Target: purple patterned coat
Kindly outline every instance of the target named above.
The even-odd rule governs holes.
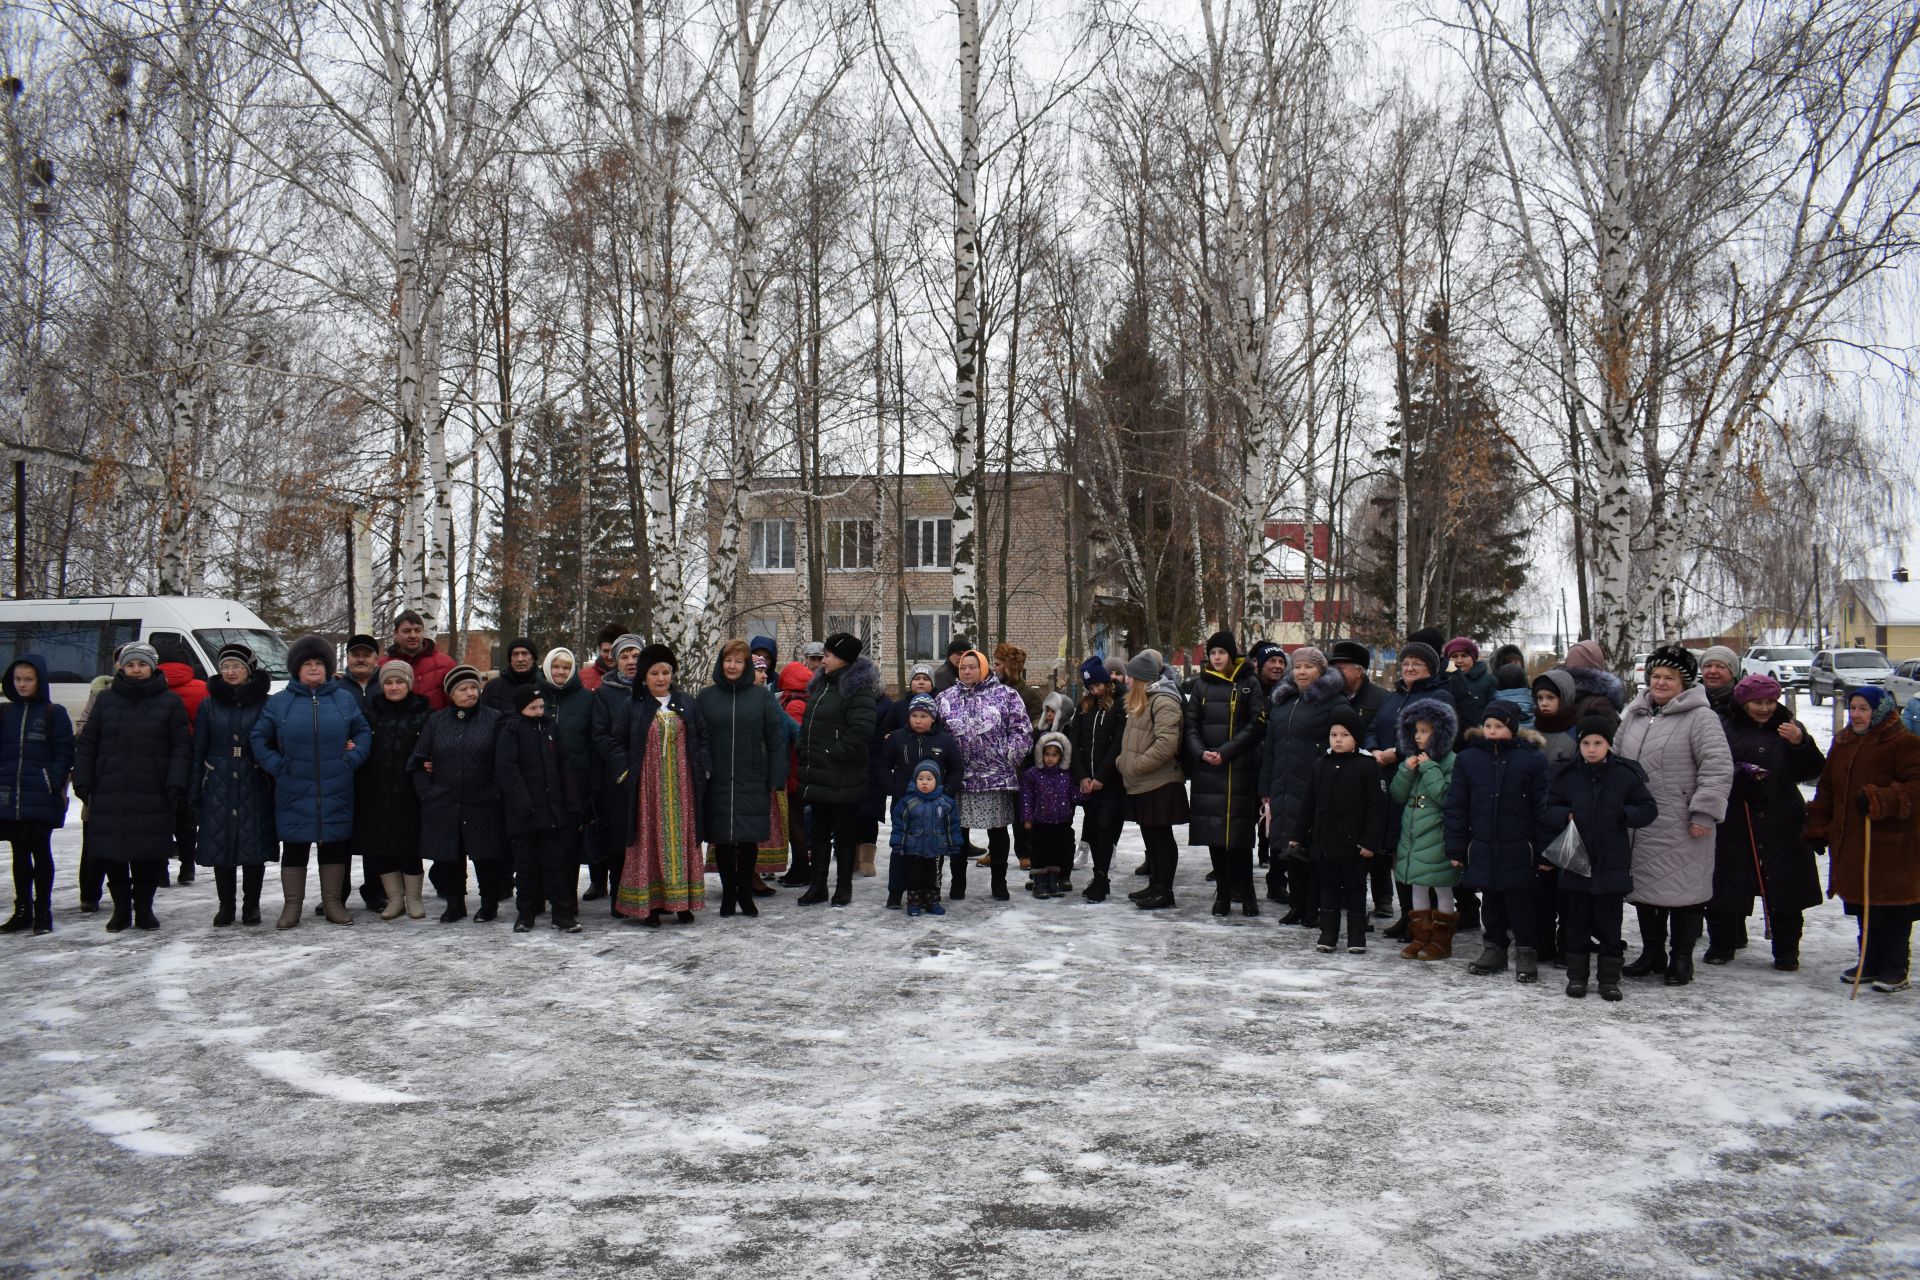
[[[1032,746],[1032,723],[1020,694],[991,675],[970,688],[958,683],[936,695],[943,724],[959,745],[968,792],[1018,791],[1020,768]]]

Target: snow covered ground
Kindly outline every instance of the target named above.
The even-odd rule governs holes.
[[[1920,1274],[1920,993],[1845,999],[1853,936],[1835,903],[1811,915],[1799,974],[1774,973],[1763,942],[1683,989],[1632,981],[1622,1004],[1567,1000],[1552,969],[1533,988],[1393,955],[1315,956],[1308,930],[1209,915],[1204,856],[1185,857],[1177,911],[1146,915],[1119,901],[990,902],[979,871],[971,895],[941,921],[882,910],[883,881],[858,881],[852,908],[795,907],[793,890],[763,901],[763,916],[647,931],[590,909],[582,936],[510,935],[509,924],[359,923],[212,930],[212,878],[160,893],[161,932],[110,935],[73,905],[77,833],[67,830],[54,936],[0,938],[0,1274],[167,1277],[544,1275],[1013,1276],[1887,1276]],[[1121,870],[1140,859],[1130,832]]]

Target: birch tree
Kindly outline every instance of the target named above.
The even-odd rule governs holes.
[[[1596,6],[1462,0],[1456,11],[1474,81],[1492,116],[1504,222],[1580,443],[1597,626],[1615,660],[1678,626],[1673,584],[1708,523],[1735,444],[1778,435],[1794,377],[1820,371],[1827,344],[1850,339],[1851,311],[1884,273],[1913,257],[1920,111],[1920,11],[1893,0],[1814,6],[1649,0],[1604,0]],[[1556,262],[1555,219],[1572,228],[1570,270]]]

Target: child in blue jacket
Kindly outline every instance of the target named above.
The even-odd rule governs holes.
[[[904,864],[909,916],[945,914],[938,892],[938,870],[943,861],[960,852],[963,840],[956,802],[942,791],[942,769],[935,760],[922,760],[914,770],[912,790],[895,801],[892,812],[890,842],[892,858]]]

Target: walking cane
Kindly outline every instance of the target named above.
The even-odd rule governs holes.
[[[1867,951],[1870,910],[1870,883],[1872,818],[1868,815],[1864,819],[1863,887],[1862,892],[1859,957],[1855,969],[1850,1000],[1856,999],[1864,969],[1864,964]]]
[[[1743,800],[1743,808],[1746,818],[1750,845],[1763,912],[1763,928],[1765,940],[1770,942],[1773,938],[1767,888],[1762,865],[1757,853],[1757,842],[1755,837],[1750,805],[1747,801]]]

